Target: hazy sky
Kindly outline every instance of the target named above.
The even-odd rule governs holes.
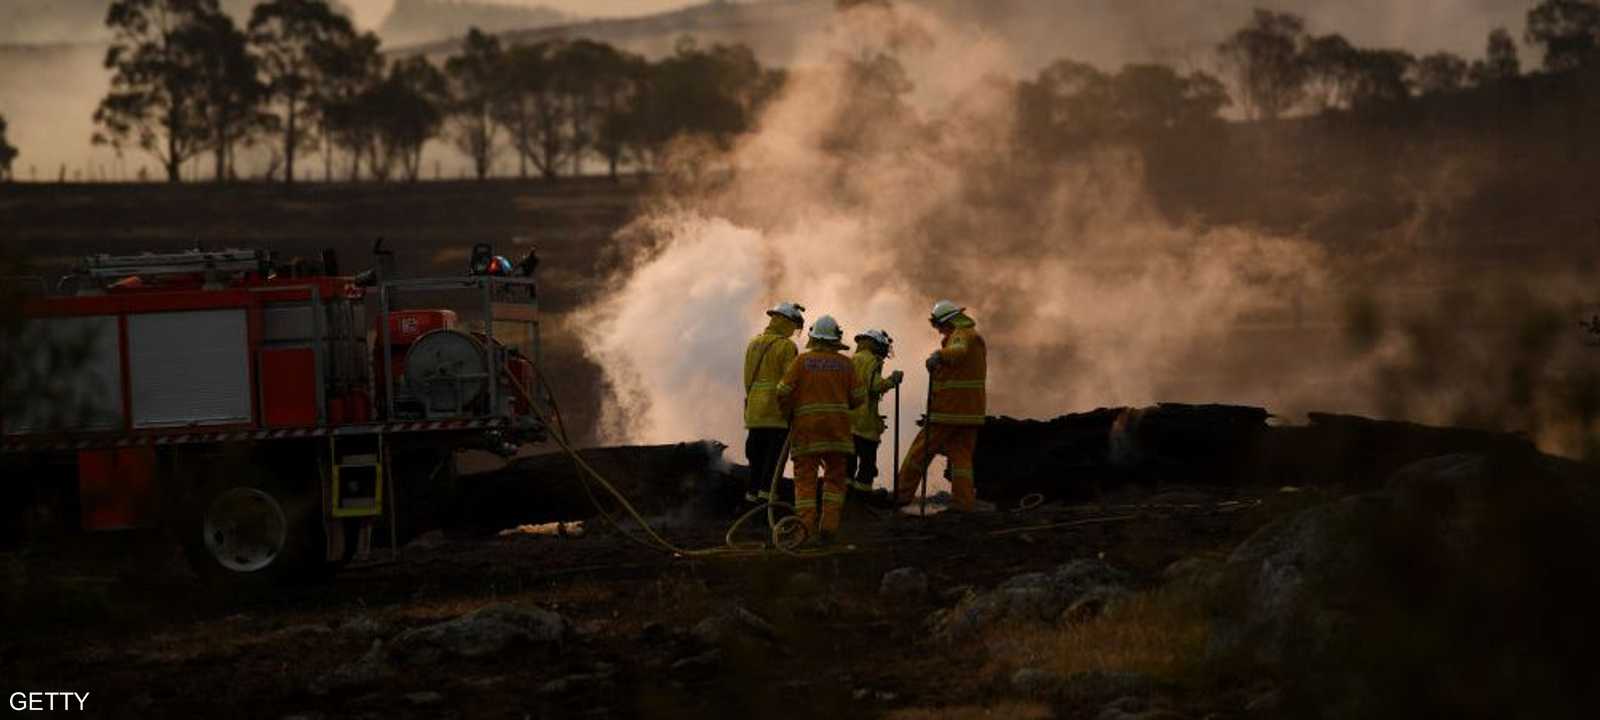
[[[490,0],[506,4],[540,5],[576,15],[589,17],[630,15],[654,12],[697,3],[698,0]],[[342,0],[351,7],[359,24],[370,28],[380,22],[393,4],[393,0]]]

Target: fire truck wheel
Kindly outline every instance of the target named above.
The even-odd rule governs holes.
[[[191,564],[205,578],[235,585],[270,584],[307,576],[317,568],[315,549],[317,508],[315,498],[277,489],[266,483],[240,483],[198,494],[191,508],[184,532],[184,546]]]

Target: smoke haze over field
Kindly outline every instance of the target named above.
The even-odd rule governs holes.
[[[1034,163],[1008,157],[1015,104],[989,77],[1017,77],[1021,60],[1006,43],[928,11],[902,6],[893,11],[858,7],[804,49],[806,61],[751,134],[727,155],[687,149],[653,210],[623,234],[623,247],[645,247],[615,293],[584,319],[591,355],[607,370],[618,402],[606,408],[609,441],[662,442],[709,436],[739,447],[741,348],[763,323],[763,307],[787,299],[839,318],[848,334],[883,326],[898,340],[891,368],[906,369],[904,446],[927,387],[920,360],[938,343],[925,318],[932,301],[946,296],[968,306],[990,343],[990,414],[1032,416],[1162,401],[1258,403],[1294,420],[1309,410],[1376,414],[1435,423],[1469,422],[1528,430],[1551,450],[1582,453],[1594,414],[1574,413],[1559,373],[1584,362],[1559,298],[1580,297],[1575,278],[1541,277],[1539,293],[1521,290],[1528,278],[1497,270],[1476,276],[1466,296],[1428,289],[1447,287],[1453,267],[1425,229],[1474,195],[1479,156],[1471,152],[1413,180],[1413,215],[1371,236],[1351,238],[1340,254],[1295,233],[1174,218],[1155,207],[1139,151],[1109,145],[1070,162]],[[873,104],[847,68],[881,51],[897,57],[914,88],[911,114]]]
[[[924,318],[933,300],[947,296],[969,306],[990,343],[991,413],[1048,416],[1073,408],[1173,400],[1183,376],[1216,370],[1185,367],[1247,312],[1285,308],[1298,296],[1320,297],[1325,284],[1321,249],[1307,241],[1232,228],[1181,227],[1163,220],[1146,201],[1137,155],[1112,149],[1041,176],[1008,173],[1003,157],[1013,122],[1011,98],[986,79],[1015,73],[1015,59],[1005,46],[967,33],[925,11],[855,9],[810,50],[821,64],[794,78],[753,134],[727,158],[692,158],[699,172],[632,230],[658,246],[584,325],[593,328],[590,348],[612,375],[620,401],[607,427],[615,441],[653,442],[705,436],[731,442],[739,436],[741,346],[761,325],[764,305],[795,299],[810,308],[808,320],[832,312],[850,333],[882,326],[896,338],[899,356],[889,364],[907,370],[905,401],[907,441],[927,386],[920,361],[938,342]],[[846,59],[868,57],[881,48],[898,55],[935,130],[926,136],[915,119],[856,105]],[[1261,384],[1254,368],[1240,367],[1194,389],[1241,399]],[[722,182],[722,162],[732,166],[732,181]],[[848,131],[848,150],[832,147]]]

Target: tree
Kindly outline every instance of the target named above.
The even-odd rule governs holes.
[[[1216,120],[1218,112],[1230,102],[1222,83],[1214,77],[1198,71],[1184,77],[1166,65],[1132,64],[1126,66],[1111,78],[1115,128],[1123,135],[1139,138],[1151,138],[1166,132],[1186,128],[1193,128]]]
[[[1021,82],[1018,88],[1019,140],[1023,146],[1036,149],[1052,155],[1097,141],[1111,131],[1112,89],[1108,75],[1090,65],[1063,58],[1044,68],[1034,80]]]
[[[519,177],[526,177],[529,162],[547,179],[556,177],[569,151],[570,112],[563,93],[559,56],[562,44],[548,42],[527,46],[515,46],[504,54],[502,71],[503,83],[490,111],[494,119],[508,131],[512,147],[518,152]]]
[[[569,158],[575,175],[580,173],[582,161],[590,151],[597,151],[609,161],[611,174],[614,178],[621,148],[612,148],[609,153],[599,147],[603,134],[602,129],[607,117],[625,108],[632,90],[632,78],[628,70],[629,60],[625,55],[610,45],[579,38],[561,47],[554,58],[557,87],[566,104],[570,127],[569,142]]]
[[[1304,21],[1295,15],[1258,9],[1247,26],[1237,31],[1217,47],[1224,65],[1233,72],[1242,105],[1251,118],[1270,120],[1277,118],[1297,104],[1303,95],[1306,70],[1301,50],[1306,39]]]
[[[1019,140],[1021,146],[1050,157],[1111,141],[1122,141],[1143,144],[1163,141],[1191,131],[1212,129],[1219,120],[1218,112],[1231,102],[1221,81],[1201,71],[1182,76],[1166,65],[1130,64],[1111,76],[1090,65],[1061,59],[1043,70],[1035,80],[1018,84]]]
[[[1542,0],[1538,5],[1528,11],[1526,20],[1528,41],[1545,47],[1544,68],[1556,72],[1572,70],[1593,65],[1600,56],[1600,3],[1595,0]]]
[[[627,143],[625,118],[637,104],[645,80],[648,64],[643,58],[608,47],[609,53],[599,59],[595,74],[596,82],[593,89],[596,113],[594,145],[596,153],[607,163],[608,176],[614,180],[618,177],[619,168],[626,151]]]
[[[216,0],[114,0],[107,11],[106,24],[113,32],[112,43],[106,54],[103,66],[113,71],[110,90],[93,115],[98,129],[92,142],[110,145],[119,152],[130,143],[154,156],[164,166],[169,182],[180,182],[182,164],[203,151],[212,138],[205,118],[204,75],[206,62],[202,47],[183,40],[204,17],[220,14]]]
[[[442,73],[421,55],[396,63],[383,81],[363,94],[358,104],[360,120],[371,124],[368,166],[377,179],[386,180],[397,163],[408,181],[416,181],[420,174],[422,150],[427,141],[437,136],[443,124],[445,107],[448,101],[447,81]]]
[[[248,50],[247,37],[235,25],[229,16],[220,12],[202,16],[177,34],[177,43],[191,48],[202,61],[200,68],[202,113],[211,136],[210,146],[215,156],[215,179],[220,183],[230,178],[233,149],[241,141],[247,141],[251,133],[271,125],[275,118],[262,112],[261,106],[267,94],[267,87],[258,80],[258,65]]]
[[[1402,102],[1410,98],[1412,89],[1408,80],[1416,59],[1405,51],[1362,49],[1357,52],[1355,69],[1356,73],[1351,99],[1352,108],[1359,111],[1369,110]]]
[[[628,129],[630,153],[641,166],[651,169],[658,166],[664,150],[674,138],[687,135],[701,136],[718,146],[727,146],[733,137],[746,131],[759,109],[781,86],[782,74],[762,68],[749,47],[717,45],[701,50],[691,40],[680,43],[675,53],[650,66],[639,89],[639,96],[622,124]]]
[[[913,141],[904,130],[915,125],[915,115],[905,98],[915,87],[899,58],[892,54],[871,48],[843,62],[839,94],[843,100],[834,114],[832,124],[821,139],[823,147],[834,152],[856,153],[865,149],[890,150],[901,143]]]
[[[1419,92],[1425,95],[1447,93],[1459,90],[1463,87],[1467,78],[1468,66],[1465,60],[1451,53],[1445,52],[1437,52],[1423,57],[1414,64],[1415,84]]]
[[[454,101],[451,116],[454,127],[453,138],[458,148],[472,158],[477,178],[481,180],[486,178],[492,166],[496,145],[497,123],[495,114],[505,95],[506,82],[504,54],[497,38],[473,28],[468,31],[460,53],[447,59],[445,69]]]
[[[343,147],[351,157],[349,180],[359,179],[361,159],[373,141],[374,125],[362,117],[361,98],[383,79],[383,59],[378,50],[381,41],[371,32],[340,38],[314,49],[313,56],[320,79],[313,100],[320,123],[324,147],[325,174],[331,176],[334,146]]]
[[[330,48],[351,45],[357,34],[348,18],[334,10],[326,0],[268,0],[253,8],[248,25],[250,41],[258,56],[270,93],[282,106],[284,182],[291,185],[295,179],[295,162],[300,149],[306,146],[306,128],[315,122],[313,98],[324,81],[317,58],[331,53]]]
[[[1485,85],[1510,79],[1521,75],[1521,66],[1516,44],[1509,32],[1503,28],[1497,28],[1488,35],[1485,60],[1475,61],[1470,71],[1471,81],[1477,85]]]
[[[1314,111],[1320,112],[1333,108],[1344,108],[1349,106],[1359,72],[1358,61],[1359,51],[1341,35],[1334,34],[1312,38],[1307,44],[1302,55],[1306,76],[1305,93]]]
[[[6,138],[7,122],[2,114],[0,117],[0,181],[13,180],[12,165],[19,152],[16,147],[10,145]]]

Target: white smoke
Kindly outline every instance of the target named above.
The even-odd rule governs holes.
[[[1013,118],[1010,89],[994,78],[1017,76],[1005,48],[913,8],[867,7],[845,13],[805,53],[813,63],[797,71],[751,135],[726,156],[694,158],[695,176],[676,184],[629,232],[652,239],[618,290],[586,312],[590,355],[605,369],[619,403],[607,408],[602,439],[613,442],[663,442],[702,437],[721,439],[742,457],[740,370],[745,343],[765,324],[764,306],[790,299],[808,306],[808,322],[827,312],[840,320],[848,334],[879,326],[895,336],[897,355],[886,368],[906,370],[902,449],[909,440],[927,388],[921,361],[939,342],[925,317],[933,301],[945,296],[969,307],[990,347],[990,413],[1043,417],[1101,405],[1144,404],[1160,400],[1268,399],[1252,368],[1216,354],[1217,345],[1245,314],[1287,308],[1295,297],[1320,297],[1324,286],[1320,249],[1298,239],[1265,236],[1245,229],[1174,226],[1151,207],[1142,187],[1143,168],[1137,153],[1113,149],[1039,173],[1007,170]],[[893,53],[913,85],[909,114],[864,104],[848,68],[877,52]],[[879,464],[887,476],[889,437]]]

